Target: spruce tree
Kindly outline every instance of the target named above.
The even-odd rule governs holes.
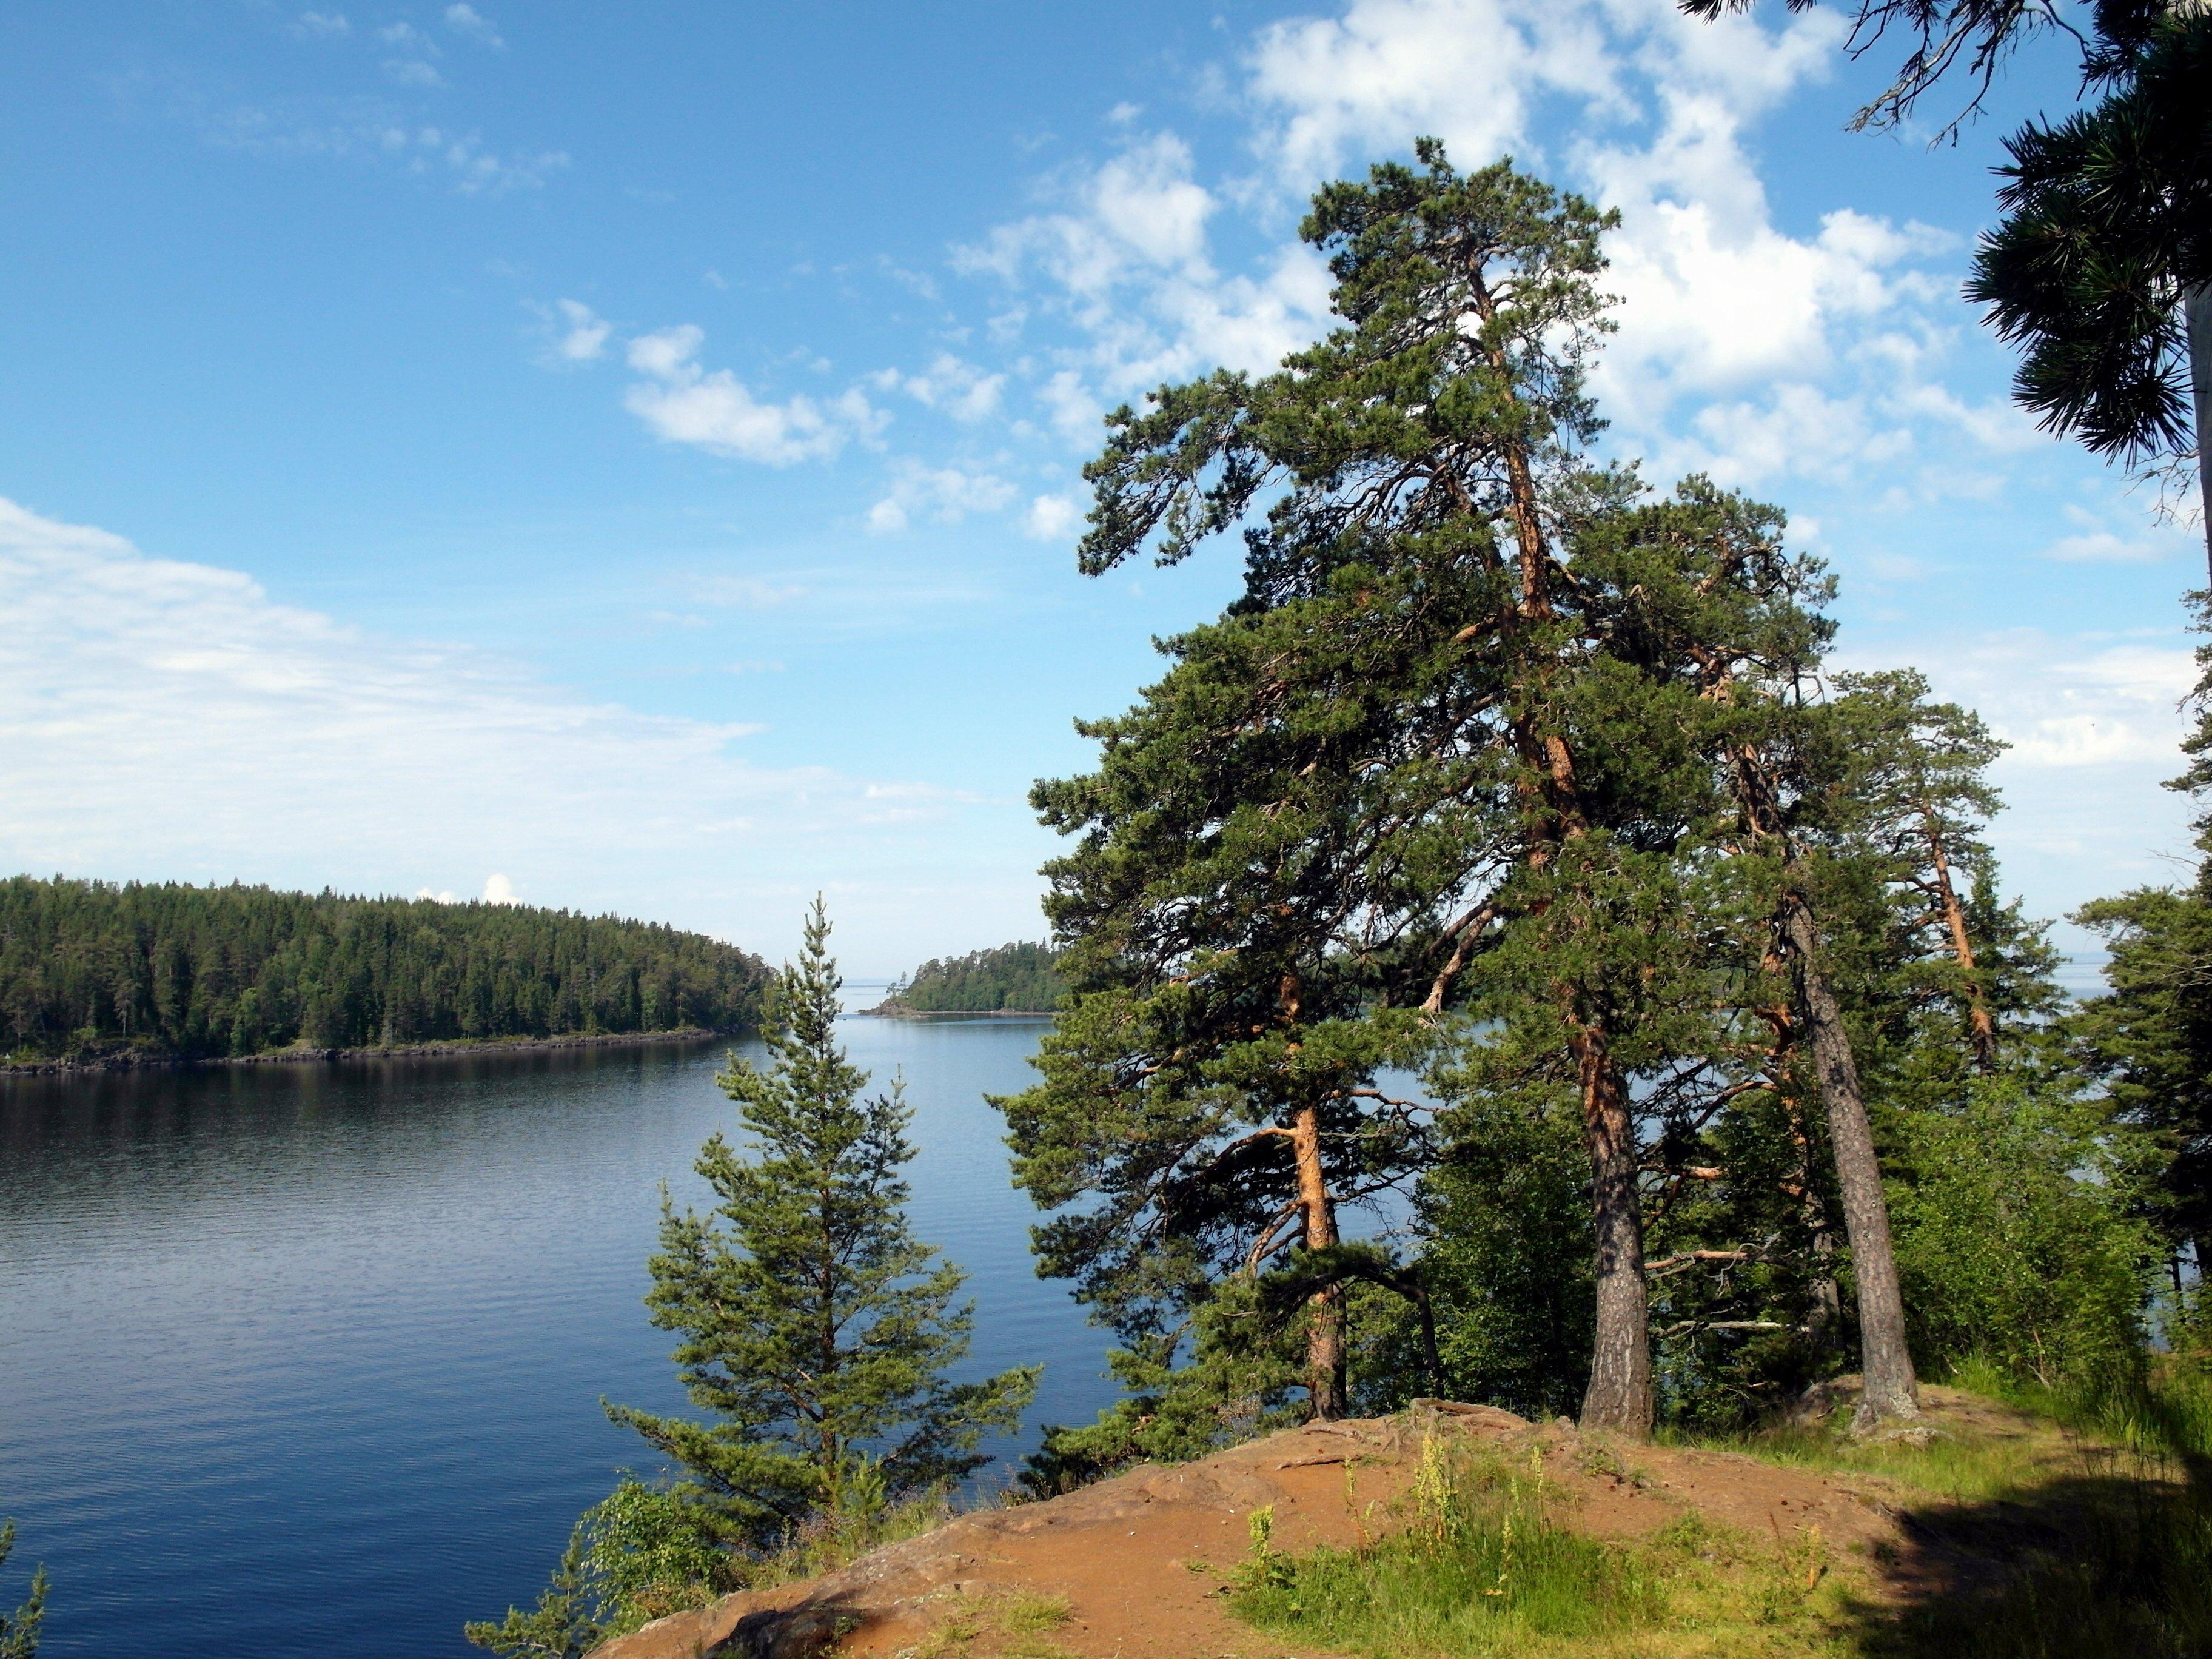
[[[842,982],[826,948],[830,925],[817,898],[798,961],[775,976],[768,1000],[766,1039],[775,1061],[765,1073],[734,1057],[718,1081],[736,1103],[751,1158],[714,1134],[696,1165],[720,1202],[705,1216],[665,1201],[659,1253],[651,1260],[653,1322],[684,1336],[674,1354],[690,1398],[714,1415],[703,1424],[610,1405],[609,1416],[632,1427],[685,1470],[678,1492],[701,1504],[733,1541],[759,1547],[817,1514],[836,1524],[863,1519],[888,1502],[960,1480],[986,1461],[975,1449],[986,1429],[1012,1430],[1034,1392],[1041,1367],[1016,1368],[977,1382],[951,1383],[945,1375],[969,1353],[973,1304],[956,1302],[965,1276],[913,1236],[902,1207],[910,1190],[900,1171],[914,1155],[900,1085],[864,1099],[869,1076],[850,1064],[835,1034]]]

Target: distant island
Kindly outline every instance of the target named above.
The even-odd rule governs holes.
[[[893,984],[884,1001],[864,1012],[881,1017],[913,1018],[946,1014],[1047,1014],[1055,1011],[1067,987],[1055,971],[1056,954],[1042,943],[1012,943],[961,957],[927,961],[908,977]]]
[[[427,1045],[617,1040],[755,1030],[769,969],[760,959],[732,945],[662,925],[524,906],[278,891],[264,887],[108,883],[24,877],[0,880],[0,1066],[258,1059],[301,1050],[418,1050]]]

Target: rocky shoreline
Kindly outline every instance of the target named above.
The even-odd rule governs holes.
[[[244,1056],[190,1057],[126,1051],[82,1059],[0,1063],[0,1077],[230,1066],[332,1063],[352,1060],[507,1054],[574,1048],[637,1046],[661,1042],[726,1039],[743,1034],[701,1027],[647,1032],[447,1041],[356,1048],[301,1047]]]
[[[911,1019],[922,1021],[937,1020],[1008,1019],[1048,1020],[1055,1017],[1052,1010],[916,1010],[904,1004],[887,1001],[876,1006],[858,1011],[860,1017]]]

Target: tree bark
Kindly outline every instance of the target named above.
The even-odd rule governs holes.
[[[1307,1368],[1311,1416],[1317,1420],[1338,1419],[1348,1415],[1343,1287],[1331,1286],[1315,1293],[1309,1304]],[[1317,1113],[1310,1105],[1301,1108],[1294,1119],[1291,1138],[1307,1249],[1313,1252],[1331,1248],[1338,1243],[1332,1204],[1324,1180]]]
[[[1586,1140],[1592,1166],[1595,1243],[1596,1319],[1590,1378],[1583,1401],[1581,1425],[1644,1438],[1650,1434],[1654,1411],[1638,1152],[1626,1090],[1602,1030],[1584,1026],[1572,1040],[1578,1067]]]
[[[1931,813],[1925,815],[1924,823],[1944,921],[1956,959],[1967,982],[1970,1037],[1979,1066],[1984,1071],[1993,1070],[1996,1057],[1996,1027],[1986,1003],[1966,928],[1965,916],[1951,877],[1947,849]]]
[[[2200,475],[2200,504],[2203,512],[2209,569],[2212,569],[2212,442],[2208,442],[2208,433],[2212,433],[2212,286],[2200,286],[2184,292],[2183,308],[2189,354],[2193,403],[2193,421]]]
[[[1917,1421],[1921,1415],[1879,1167],[1852,1051],[1837,1000],[1819,962],[1819,936],[1810,909],[1800,894],[1788,898],[1784,923],[1826,1110],[1842,1195],[1858,1297],[1863,1390],[1853,1428],[1863,1434],[1889,1420]]]

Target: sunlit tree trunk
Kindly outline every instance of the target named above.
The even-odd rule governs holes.
[[[1996,1057],[1996,1028],[1984,993],[1966,923],[1966,918],[1951,876],[1948,851],[1932,811],[1923,812],[1923,823],[1936,887],[1939,908],[1954,952],[1967,985],[1970,1037],[1979,1066],[1985,1071],[1994,1068]]]
[[[1864,1388],[1854,1426],[1862,1433],[1887,1420],[1916,1421],[1920,1416],[1917,1381],[1906,1340],[1903,1306],[1880,1171],[1855,1060],[1838,1004],[1820,963],[1818,932],[1809,908],[1800,896],[1790,896],[1784,919],[1812,1053],[1826,1113],[1856,1283]]]
[[[1626,1091],[1603,1031],[1586,1024],[1574,1037],[1587,1146],[1592,1170],[1595,1254],[1596,1317],[1591,1370],[1580,1424],[1644,1437],[1650,1432],[1654,1411],[1638,1151]]]
[[[1318,1419],[1343,1419],[1348,1413],[1344,1294],[1341,1285],[1331,1285],[1316,1292],[1310,1300],[1307,1344],[1307,1372],[1312,1415]],[[1323,1176],[1318,1115],[1313,1106],[1300,1109],[1294,1120],[1291,1140],[1297,1167],[1298,1196],[1304,1220],[1305,1246],[1310,1251],[1326,1250],[1339,1243],[1332,1201]]]

